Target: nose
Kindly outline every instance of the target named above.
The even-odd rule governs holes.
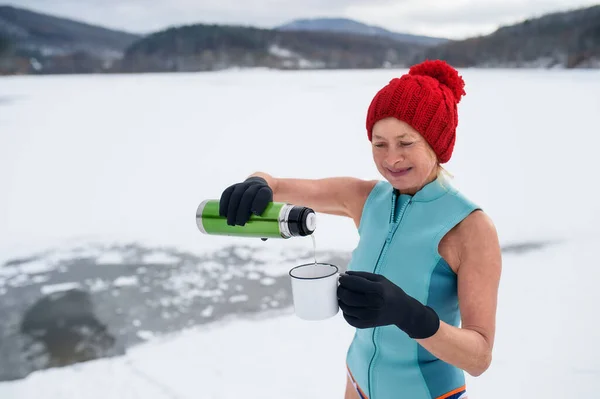
[[[392,149],[387,152],[385,159],[386,164],[390,167],[394,167],[397,163],[404,161],[404,156],[401,151],[397,151]]]

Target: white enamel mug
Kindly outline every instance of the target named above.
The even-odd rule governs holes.
[[[289,273],[291,280],[294,310],[296,315],[301,319],[313,321],[327,319],[336,315],[339,310],[337,295],[337,291],[339,275],[339,270],[337,266],[326,263],[310,263],[297,266],[291,269]]]

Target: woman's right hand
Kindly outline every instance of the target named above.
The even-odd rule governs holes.
[[[242,182],[234,184],[226,188],[223,192],[220,199],[219,210],[220,216],[227,218],[227,224],[232,226],[237,225],[244,226],[248,221],[252,214],[261,215],[265,210],[269,203],[273,202],[273,191],[264,178],[256,176],[251,176]]]

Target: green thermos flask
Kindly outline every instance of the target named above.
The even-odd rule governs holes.
[[[268,204],[264,212],[259,216],[253,214],[244,226],[231,226],[227,224],[227,218],[219,215],[219,200],[210,199],[199,203],[196,214],[196,223],[198,228],[202,233],[212,235],[221,235],[245,237],[252,237],[264,239],[271,238],[282,238],[287,239],[293,237],[310,235],[316,230],[316,214],[311,208],[279,202],[272,202]]]

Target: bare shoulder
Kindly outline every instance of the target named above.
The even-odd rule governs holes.
[[[472,259],[479,257],[497,258],[500,253],[500,247],[496,228],[491,218],[484,212],[480,210],[476,210],[470,214],[453,228],[446,235],[441,241],[439,247],[439,251],[441,255],[446,261],[454,272],[457,273],[461,265]]]
[[[491,217],[481,210],[475,210],[462,220],[456,227],[456,234],[464,239],[471,240],[481,236],[482,234],[487,237],[497,238],[497,233],[495,225]]]
[[[498,266],[501,256],[501,252],[497,229],[490,216],[481,210],[475,210],[460,223],[456,227],[454,234],[457,242],[458,258],[459,262],[458,269],[463,265],[467,264],[482,265],[487,265],[492,268]]]

